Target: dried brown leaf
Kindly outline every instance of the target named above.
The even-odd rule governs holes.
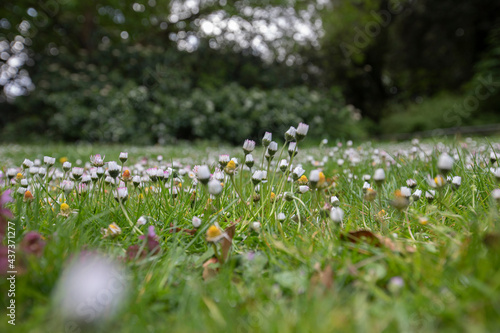
[[[207,280],[212,278],[216,276],[218,272],[219,268],[218,267],[214,268],[213,266],[218,263],[217,257],[216,259],[215,257],[206,261],[203,265],[203,271],[202,276],[204,280]]]
[[[222,258],[222,260],[226,261],[228,257],[232,243],[233,238],[235,234],[236,223],[231,223],[225,230],[226,237],[223,238],[221,242]]]

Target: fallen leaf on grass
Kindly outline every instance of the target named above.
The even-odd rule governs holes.
[[[365,243],[379,248],[383,247],[388,249],[394,252],[401,252],[413,253],[417,250],[413,245],[405,244],[401,242],[396,243],[390,238],[375,234],[368,230],[359,230],[357,231],[351,231],[346,234],[341,235],[340,239],[344,241],[348,241],[352,243]]]
[[[216,276],[218,272],[219,268],[217,264],[218,264],[218,262],[217,258],[212,258],[208,260],[203,264],[203,271],[202,276],[204,280],[207,280],[212,278]]]
[[[236,223],[232,223],[232,224],[228,226],[225,230],[226,237],[223,238],[221,242],[222,257],[225,263],[226,259],[227,260],[231,246],[232,246],[232,241],[234,237],[236,225]]]
[[[327,265],[324,270],[321,270],[320,266],[318,263],[315,267],[316,273],[311,277],[310,282],[311,286],[321,285],[326,289],[331,289],[333,285],[333,270],[331,266],[332,265]]]

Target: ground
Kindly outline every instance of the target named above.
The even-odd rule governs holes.
[[[273,166],[283,159],[292,159],[281,142],[270,166],[262,159],[264,151],[259,141],[252,154],[255,162],[251,172],[243,167],[244,153],[241,148],[203,144],[183,144],[173,147],[143,147],[88,145],[0,145],[0,166],[4,173],[2,193],[10,189],[13,202],[3,204],[14,216],[5,218],[15,235],[5,234],[3,245],[15,242],[15,296],[8,296],[10,284],[4,277],[0,282],[3,310],[14,298],[16,306],[15,330],[3,316],[0,326],[18,332],[66,332],[107,331],[140,332],[169,331],[192,332],[212,331],[245,332],[321,332],[344,331],[369,332],[455,331],[488,332],[500,330],[500,241],[498,208],[494,190],[498,188],[496,154],[500,149],[498,137],[392,144],[335,142],[312,146],[306,140],[298,142],[298,152],[284,172]],[[118,177],[106,182],[104,177],[93,180],[78,179],[78,166],[90,177],[94,171],[89,158],[101,153],[105,171],[114,160],[121,169]],[[44,161],[44,156],[56,157],[54,166],[46,165],[47,176],[35,175],[36,170],[22,167],[24,159]],[[197,181],[199,165],[207,165],[214,181],[207,186]],[[231,162],[224,168],[218,162],[221,153],[238,159],[232,176]],[[306,179],[292,175],[299,163],[305,170]],[[8,184],[7,168],[16,168],[12,184]],[[377,168],[384,170],[384,180],[374,181]],[[32,198],[21,189],[26,178]],[[134,186],[133,175],[147,176]],[[128,160],[121,163],[119,153],[128,152]],[[450,168],[443,164],[444,155],[451,157]],[[62,168],[65,160],[73,164],[67,172]],[[267,176],[255,175],[255,170],[267,170]],[[409,178],[415,180],[415,187],[407,190]],[[159,168],[163,175],[155,181]]]

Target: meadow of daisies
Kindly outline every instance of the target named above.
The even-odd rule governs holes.
[[[339,141],[314,144],[307,141],[308,125],[300,124],[284,133],[267,133],[258,141],[247,140],[239,147],[182,144],[169,147],[131,147],[76,145],[0,145],[0,204],[2,331],[39,332],[97,332],[101,331],[146,332],[166,331],[193,332],[217,331],[228,332],[330,332],[334,331],[385,332],[440,331],[494,332],[500,330],[500,234],[499,225],[500,139],[464,138],[404,142],[399,144],[357,143]]]

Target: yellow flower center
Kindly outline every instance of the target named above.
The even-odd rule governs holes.
[[[67,157],[61,157],[59,161],[60,161],[61,165],[62,164],[68,161]]]
[[[308,181],[307,177],[304,175],[302,175],[298,180],[299,183],[302,184],[306,184]]]
[[[18,180],[22,179],[23,177],[22,173],[17,173],[16,178]]]
[[[70,208],[68,204],[64,203],[63,202],[60,206],[61,211],[66,212],[68,212]]]
[[[320,172],[319,175],[319,179],[318,183],[321,184],[323,184],[326,180],[325,176],[323,172]]]
[[[217,226],[213,225],[209,227],[207,231],[207,238],[212,239],[217,237],[221,235],[222,233],[222,232]]]
[[[236,169],[236,165],[234,161],[235,160],[231,160],[227,163],[226,168],[229,170],[234,170]]]

